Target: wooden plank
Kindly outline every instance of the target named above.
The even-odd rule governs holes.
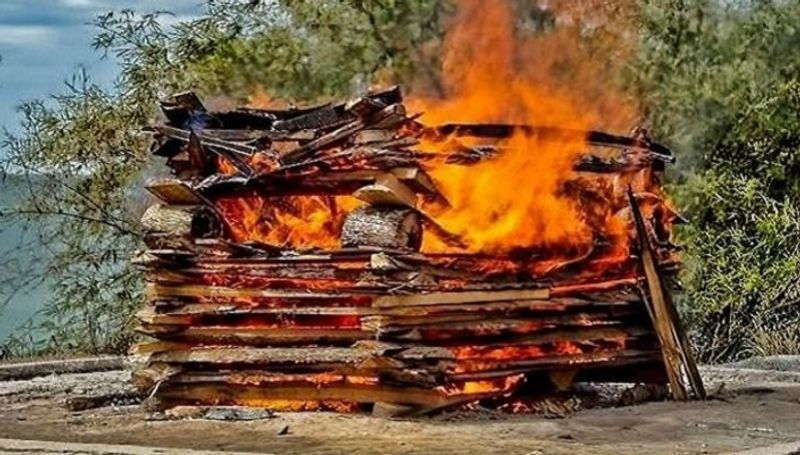
[[[213,204],[197,192],[192,189],[188,184],[178,179],[168,178],[163,178],[150,181],[144,187],[156,197],[169,204],[178,205],[206,205],[213,206]]]
[[[631,306],[631,302],[625,301],[595,301],[580,299],[562,299],[540,300],[528,300],[493,302],[462,303],[401,307],[376,308],[380,315],[393,316],[418,316],[450,314],[475,313],[510,312],[525,311],[548,312],[572,311],[584,308],[623,308]]]
[[[342,299],[354,297],[352,295],[346,294],[273,290],[245,289],[216,286],[194,285],[166,286],[149,282],[146,286],[146,295],[152,299],[156,299],[174,297],[228,297],[232,298],[239,297],[258,297],[284,299]]]
[[[373,301],[373,306],[378,308],[433,305],[485,302],[531,300],[539,300],[548,299],[550,295],[549,289],[537,289],[494,291],[443,292],[422,294],[400,295],[386,295],[376,297]]]
[[[626,278],[624,279],[611,280],[602,282],[593,282],[582,284],[570,285],[568,284],[558,285],[551,288],[551,296],[566,296],[586,294],[599,293],[633,287],[637,285],[639,281],[638,278]]]
[[[458,373],[448,376],[452,380],[464,380],[474,377],[475,374],[492,372],[497,373],[515,371],[538,371],[568,367],[604,366],[614,363],[618,365],[650,361],[660,356],[659,352],[633,349],[626,350],[609,350],[578,354],[569,354],[554,356],[543,356],[538,358],[519,360],[514,359],[494,360],[481,359],[457,360]]]
[[[661,346],[662,353],[673,398],[683,401],[688,398],[681,371],[681,358],[680,347],[674,335],[674,324],[664,296],[663,284],[655,267],[655,261],[642,215],[637,201],[630,186],[628,192],[629,202],[635,223],[640,250],[642,264],[645,274],[650,297],[650,315]]]
[[[231,364],[272,365],[288,364],[295,365],[304,364],[327,363],[355,364],[363,361],[374,355],[373,351],[328,347],[274,348],[219,347],[198,347],[189,350],[179,351],[169,351],[154,353],[150,357],[150,362],[159,362],[181,364],[216,364],[220,365]]]
[[[453,327],[466,323],[492,323],[498,321],[512,322],[517,321],[535,322],[542,324],[560,324],[581,326],[600,325],[613,321],[618,321],[623,317],[635,314],[635,309],[631,308],[619,309],[615,312],[607,311],[595,311],[583,308],[573,308],[569,310],[558,312],[549,312],[544,314],[514,313],[507,311],[481,312],[453,312],[441,314],[431,314],[419,316],[404,316],[362,315],[362,321],[372,327],[383,330],[410,328],[440,328]]]
[[[339,385],[327,387],[311,386],[291,386],[287,387],[277,386],[266,387],[242,385],[218,384],[198,384],[190,386],[162,386],[158,396],[169,401],[182,401],[195,403],[252,405],[258,403],[269,406],[269,400],[326,401],[340,401],[354,403],[390,402],[440,408],[463,402],[466,395],[449,396],[437,390],[407,387],[393,387],[382,385]],[[467,394],[468,400],[476,400],[489,394]]]
[[[213,326],[211,327],[189,327],[181,331],[160,338],[179,342],[221,345],[239,345],[257,347],[286,346],[299,345],[327,345],[348,346],[356,341],[374,338],[374,333],[366,330],[347,328],[328,329],[296,328],[253,328],[234,326]]]
[[[197,303],[180,301],[155,301],[154,304],[156,313],[168,316],[201,315],[253,315],[270,314],[303,315],[348,316],[376,314],[376,310],[368,307],[343,306],[339,307],[327,306],[295,307],[259,307],[251,305],[238,305],[231,303],[215,303],[201,302]]]

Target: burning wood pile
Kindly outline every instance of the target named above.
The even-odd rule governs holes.
[[[210,113],[193,93],[178,94],[162,102],[166,123],[152,127],[154,155],[166,158],[175,178],[154,180],[146,188],[161,201],[148,209],[142,219],[147,249],[135,259],[146,275],[148,303],[138,316],[141,332],[151,338],[134,349],[140,364],[134,379],[162,408],[184,405],[244,405],[286,410],[366,410],[377,404],[407,413],[425,413],[478,401],[500,406],[546,390],[566,390],[575,381],[668,383],[674,398],[703,397],[703,389],[664,280],[677,266],[669,228],[678,217],[662,199],[660,177],[672,154],[637,130],[632,138],[595,132],[506,124],[424,124],[408,113],[396,87],[339,104],[279,110],[246,108]],[[527,185],[513,188],[513,205],[500,201],[485,215],[458,188],[487,189],[505,182],[482,179],[485,168],[510,166],[509,178],[522,171],[512,159],[536,160],[539,149],[558,145],[569,162],[557,180],[546,174],[521,176],[537,189],[545,179],[554,183],[547,195]],[[521,230],[496,233],[522,212]],[[566,209],[570,219],[550,220]]]

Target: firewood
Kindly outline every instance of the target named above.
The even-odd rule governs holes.
[[[206,109],[197,95],[192,91],[185,92],[174,94],[166,98],[162,99],[160,103],[162,111],[169,121],[174,124],[181,124],[185,122],[191,112],[206,112]]]
[[[664,288],[664,284],[658,270],[647,230],[636,197],[633,193],[632,188],[628,186],[628,197],[636,228],[643,269],[645,274],[650,300],[646,302],[655,330],[661,343],[663,356],[672,395],[676,400],[684,400],[688,399],[686,387],[683,381],[682,369],[686,371],[690,387],[697,398],[704,399],[706,395],[703,383],[693,356],[689,348],[688,341],[673,304]]]
[[[359,131],[368,127],[377,128],[382,128],[387,127],[381,123],[386,122],[392,125],[405,119],[405,113],[402,105],[397,104],[388,106],[372,116],[365,118],[360,117],[329,133],[300,146],[296,149],[289,152],[280,157],[279,161],[281,165],[291,164],[300,162],[306,159],[315,152],[321,148],[329,146],[350,136]]]
[[[210,157],[207,155],[199,138],[193,131],[190,135],[189,140],[185,148],[190,160],[191,165],[195,175],[201,178],[206,176],[213,171],[213,166]]]
[[[210,206],[211,203],[187,184],[181,180],[170,178],[161,178],[149,182],[145,187],[152,194],[167,204],[180,205],[195,205],[206,204]]]
[[[284,387],[278,386],[266,387],[226,384],[210,384],[191,387],[163,387],[160,394],[163,399],[178,403],[189,403],[235,405],[243,405],[261,403],[269,409],[269,400],[275,400],[277,404],[286,400],[313,401],[333,400],[346,402],[363,403],[388,402],[439,408],[463,402],[464,395],[448,396],[436,390],[423,388],[353,385],[335,385],[328,387],[311,386],[299,387]],[[469,399],[476,400],[488,394],[470,394]]]
[[[315,348],[302,347],[294,348],[265,348],[205,347],[181,351],[166,351],[152,354],[151,361],[172,364],[236,364],[259,365],[279,365],[286,364],[290,365],[309,364],[353,364],[361,362],[371,356],[372,352],[340,348],[325,347]]]
[[[315,301],[326,300],[332,303],[338,301],[345,302],[354,298],[352,294],[340,293],[307,292],[292,290],[280,290],[242,289],[218,286],[192,285],[169,286],[153,284],[147,284],[146,289],[146,295],[151,298],[158,299],[174,297],[207,297],[216,298],[258,297],[282,299],[288,304],[295,300],[304,300]]]
[[[642,141],[636,138],[614,135],[598,131],[585,131],[554,127],[541,127],[526,125],[494,124],[465,124],[451,123],[437,126],[426,131],[427,135],[437,137],[452,135],[457,137],[464,136],[499,138],[507,138],[517,134],[521,134],[543,138],[585,140],[588,144],[616,148],[644,148],[655,158],[667,162],[674,162],[675,158],[668,148],[660,144]]]
[[[268,347],[289,346],[298,346],[316,344],[331,346],[348,346],[357,341],[374,337],[373,333],[366,330],[337,328],[339,329],[287,328],[272,328],[264,329],[235,326],[217,326],[213,327],[190,327],[171,333],[164,339],[180,342],[193,344]]]
[[[411,210],[389,207],[365,206],[359,208],[348,214],[342,227],[341,236],[343,246],[373,246],[416,250],[420,247],[422,239],[422,231],[419,218],[416,212]]]
[[[462,304],[480,302],[514,301],[519,300],[541,300],[549,298],[549,289],[530,289],[526,290],[521,290],[486,292],[477,291],[469,292],[444,292],[423,294],[401,295],[386,295],[376,298],[372,305],[379,308],[386,307],[432,305],[454,304],[455,303]]]
[[[661,354],[656,351],[627,349],[623,350],[604,350],[590,353],[572,354],[562,354],[523,359],[505,359],[501,360],[480,358],[457,360],[458,370],[464,372],[451,375],[451,380],[468,380],[474,378],[475,374],[483,372],[534,371],[539,371],[567,367],[580,368],[607,366],[650,362]]]
[[[404,184],[394,175],[387,173],[376,178],[375,183],[361,188],[352,195],[365,202],[374,206],[395,206],[415,208],[417,203],[417,197],[414,191]]]
[[[179,248],[191,245],[193,238],[214,237],[222,235],[222,223],[214,210],[204,205],[175,205],[155,204],[146,210],[140,222],[146,234],[145,241],[150,248]]]
[[[379,143],[393,140],[395,135],[395,131],[386,129],[367,129],[356,133],[353,137],[353,144],[364,144]]]

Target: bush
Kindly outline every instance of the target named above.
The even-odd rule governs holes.
[[[674,189],[678,198],[692,215],[692,224],[682,227],[678,233],[679,240],[686,245],[684,280],[687,292],[678,300],[692,330],[695,345],[701,359],[710,362],[734,360],[753,355],[800,354],[800,211],[789,198],[775,199],[768,195],[769,182],[765,179],[707,172]]]

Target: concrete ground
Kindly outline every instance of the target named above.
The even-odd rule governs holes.
[[[126,392],[127,372],[119,371],[44,376],[22,381],[0,381],[0,439],[0,453],[110,454],[251,452],[264,453],[341,454],[355,455],[375,453],[420,454],[500,453],[519,454],[703,454],[720,453],[783,454],[800,453],[800,371],[790,363],[785,367],[770,365],[771,370],[763,369],[763,364],[733,365],[729,367],[702,368],[709,390],[718,391],[717,398],[699,403],[653,402],[632,406],[583,410],[557,420],[536,415],[510,415],[487,411],[457,412],[430,418],[394,419],[325,413],[282,413],[268,419],[239,422],[207,420],[150,420],[140,405],[129,405],[122,401],[100,408],[77,412],[68,411],[63,404],[71,397]]]

